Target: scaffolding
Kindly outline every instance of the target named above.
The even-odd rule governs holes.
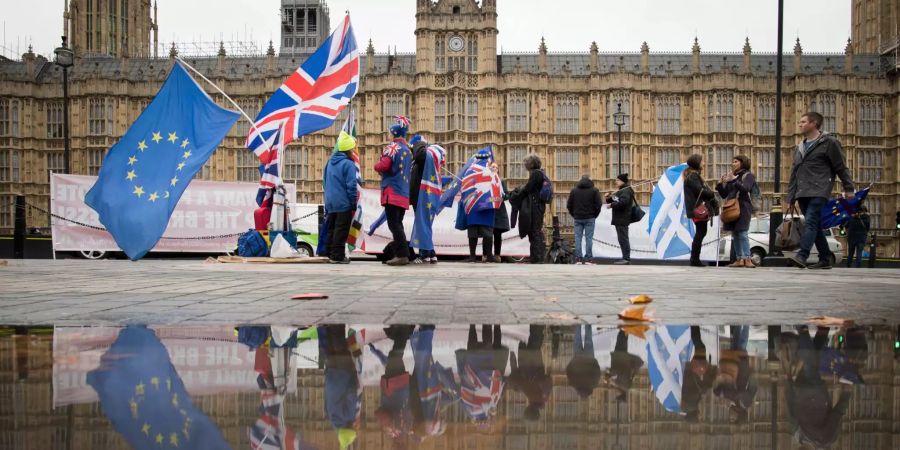
[[[158,52],[159,55],[168,55],[172,48],[176,49],[179,56],[184,57],[195,57],[199,58],[216,57],[224,49],[225,55],[232,57],[239,57],[260,56],[265,55],[266,49],[258,43],[253,41],[233,40],[220,40],[218,41],[194,41],[180,42],[172,41],[159,43]]]

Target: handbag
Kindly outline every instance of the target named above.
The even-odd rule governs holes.
[[[776,244],[780,250],[793,250],[798,248],[805,228],[805,222],[804,218],[799,216],[799,212],[795,206],[791,205],[785,217],[783,222],[776,231]]]
[[[735,222],[740,219],[741,214],[740,205],[737,197],[730,197],[723,203],[721,215],[720,220],[724,223],[730,223]]]
[[[645,215],[645,211],[640,207],[632,195],[632,207],[630,213],[630,223],[640,222]]]
[[[710,217],[709,210],[705,202],[701,202],[701,196],[703,195],[698,195],[697,201],[695,205],[692,219],[695,223],[708,221]]]

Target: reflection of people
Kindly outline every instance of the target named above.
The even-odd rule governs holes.
[[[478,341],[475,325],[470,325],[466,349],[456,350],[457,370],[460,380],[460,392],[463,408],[468,416],[476,422],[485,422],[496,414],[499,401],[503,391],[504,385],[503,375],[506,369],[509,357],[509,349],[501,344],[501,327],[497,325],[492,326],[488,325],[482,325],[482,341]]]
[[[699,408],[703,395],[710,390],[717,375],[717,367],[710,364],[707,355],[706,347],[702,339],[699,326],[691,326],[690,330],[692,343],[694,347],[694,353],[684,372],[682,389],[681,408],[687,422],[695,422],[699,420]]]
[[[459,388],[455,381],[451,370],[434,361],[432,353],[432,347],[435,327],[431,325],[422,325],[412,336],[411,343],[414,359],[414,367],[411,385],[412,398],[411,405],[414,423],[413,432],[419,439],[442,435],[446,429],[446,424],[441,416],[446,404],[459,398]]]
[[[617,400],[621,402],[626,400],[626,394],[632,385],[634,377],[643,365],[641,358],[628,352],[628,336],[623,330],[619,330],[618,332],[614,350],[611,354],[611,366],[607,378],[607,382],[618,391],[617,396]]]
[[[599,385],[599,381],[601,377],[601,372],[600,367],[595,355],[594,351],[592,335],[592,327],[589,325],[580,326],[576,324],[575,328],[574,351],[573,356],[566,368],[567,378],[570,386],[578,392],[579,396],[584,399],[590,396],[595,388]]]
[[[747,422],[749,409],[753,404],[757,389],[757,386],[747,350],[747,345],[749,337],[749,326],[731,326],[731,341],[729,349],[723,350],[719,362],[719,372],[714,389],[715,395],[730,401],[729,419],[732,423]]]
[[[325,361],[325,411],[328,419],[337,432],[341,449],[345,450],[355,441],[358,428],[362,402],[362,392],[359,376],[361,352],[356,344],[356,333],[351,329],[351,337],[348,338],[345,325],[326,325],[318,327],[319,347]]]
[[[542,349],[546,327],[542,325],[530,325],[528,338],[527,342],[519,342],[517,355],[510,352],[510,374],[508,378],[509,388],[524,394],[528,403],[525,409],[524,415],[526,419],[535,420],[540,417],[540,412],[546,404],[552,388],[552,381],[547,371],[544,363]]]
[[[412,421],[412,414],[410,408],[410,375],[407,371],[403,360],[406,347],[413,330],[414,326],[392,325],[384,330],[393,344],[388,356],[376,352],[385,366],[385,371],[380,383],[381,393],[381,404],[375,413],[382,426],[388,434],[399,443],[405,443],[411,433]],[[374,346],[370,346],[375,353]]]
[[[838,402],[834,404],[832,397],[820,374],[820,360],[828,339],[829,329],[825,327],[817,328],[814,340],[810,336],[808,327],[802,326],[798,328],[797,349],[797,361],[789,361],[791,370],[787,374],[786,396],[789,413],[795,426],[795,439],[808,448],[825,448],[836,442],[841,426],[841,422],[848,409],[850,396],[849,385],[841,383],[841,390]]]

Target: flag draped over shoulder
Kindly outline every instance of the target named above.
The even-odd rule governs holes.
[[[423,250],[434,250],[432,226],[437,213],[442,191],[440,171],[444,163],[444,149],[437,145],[429,145],[426,149],[426,159],[423,170],[419,196],[415,211],[415,218],[412,233],[412,247]]]
[[[681,396],[684,379],[684,372],[693,354],[693,344],[691,340],[690,330],[689,326],[661,326],[647,333],[648,374],[652,390],[658,400],[667,411],[681,413]]]
[[[87,382],[98,394],[102,411],[115,430],[122,435],[130,447],[139,450],[154,450],[162,448],[200,448],[218,450],[230,449],[218,427],[205,415],[193,405],[182,381],[171,362],[166,348],[152,330],[141,326],[130,326],[121,330],[116,340],[101,358],[99,367],[87,374]]]
[[[651,242],[655,244],[658,257],[662,259],[669,259],[690,254],[691,246],[695,232],[695,227],[692,221],[686,217],[684,201],[684,184],[682,174],[687,167],[686,163],[675,166],[669,167],[661,177],[654,189],[652,194],[649,212],[648,230]]]
[[[843,198],[829,200],[823,207],[821,214],[822,220],[820,226],[822,230],[840,226],[846,223],[852,216],[856,214],[860,205],[867,196],[871,188],[866,188],[855,193],[853,198],[848,200]]]
[[[175,63],[159,92],[125,134],[109,151],[103,161],[97,180],[85,197],[85,203],[97,212],[101,223],[105,226],[121,249],[133,260],[138,260],[154,247],[166,230],[169,219],[185,189],[216,148],[239,117],[238,113],[220,107],[201,89],[180,64]]]
[[[348,14],[341,23],[313,54],[298,68],[270,98],[262,108],[248,134],[245,145],[259,157],[261,174],[260,189],[262,195],[282,182],[279,173],[279,155],[287,144],[304,135],[329,127],[358,91],[359,79],[359,57],[357,44]],[[260,195],[258,203],[265,197]]]
[[[466,215],[476,211],[493,210],[498,209],[502,203],[503,192],[499,176],[490,169],[489,165],[492,160],[486,159],[476,159],[468,168],[462,180],[462,200]]]

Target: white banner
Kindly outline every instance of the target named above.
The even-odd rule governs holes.
[[[611,224],[612,210],[605,205],[595,223],[594,240],[592,250],[593,257],[621,259],[621,253],[615,228]],[[649,207],[641,206],[646,213],[641,221],[633,224],[629,227],[629,237],[632,259],[659,260],[655,246],[651,242],[648,230],[649,215]],[[704,240],[700,258],[704,261],[716,261],[719,250],[717,245],[720,232],[720,225],[719,218],[715,217],[709,228],[707,235]],[[689,260],[689,255],[685,255],[671,260]]]
[[[237,236],[213,239],[165,239],[170,238],[192,238],[242,233],[254,227],[253,212],[257,207],[255,199],[259,186],[255,183],[217,182],[193,180],[185,191],[170,219],[165,235],[151,251],[214,253],[232,251],[236,246]],[[81,223],[102,228],[98,214],[84,203],[85,195],[95,183],[97,177],[59,174],[51,174],[51,211],[58,216]],[[51,224],[54,251],[78,251],[85,250],[118,251],[119,247],[107,231],[94,229],[53,217]],[[286,187],[288,201],[294,203],[296,196],[296,186],[289,183]]]
[[[452,207],[444,209],[435,219],[433,226],[433,235],[435,250],[438,255],[469,255],[467,231],[456,230],[455,225],[459,196]],[[385,246],[393,240],[386,223],[379,227],[372,236],[368,235],[369,227],[383,213],[383,208],[380,204],[380,191],[375,189],[363,189],[362,193],[364,242],[361,249],[370,254],[381,253]],[[520,257],[529,255],[529,243],[527,238],[523,239],[519,238],[517,226],[503,234],[502,255]],[[414,218],[413,211],[410,207],[404,218],[404,223],[407,239],[411,239],[411,235]],[[476,254],[481,255],[481,244],[479,243]],[[507,201],[507,211],[511,213],[511,208]]]

